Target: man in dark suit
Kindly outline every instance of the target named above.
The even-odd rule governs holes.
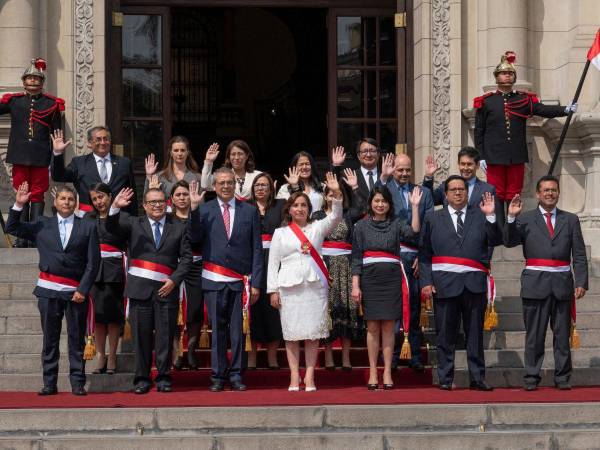
[[[496,221],[494,200],[490,193],[485,193],[479,208],[468,207],[467,194],[468,185],[465,179],[457,175],[452,175],[446,181],[445,186],[448,203],[444,208],[427,214],[422,229],[419,255],[422,295],[433,299],[437,340],[437,367],[440,389],[451,390],[454,372],[454,356],[459,324],[461,317],[467,344],[467,355],[471,389],[486,391],[493,390],[485,381],[485,367],[483,341],[483,328],[486,305],[487,282],[486,278],[489,272],[488,247],[498,245],[502,242],[502,231]]]
[[[124,295],[130,299],[129,314],[134,339],[135,355],[134,393],[145,394],[150,390],[152,384],[150,376],[153,347],[155,351],[157,374],[155,381],[159,392],[172,392],[172,384],[170,373],[172,362],[173,341],[177,328],[177,318],[179,307],[179,286],[192,266],[192,252],[185,224],[166,215],[166,200],[163,191],[157,188],[151,188],[145,193],[143,205],[146,215],[138,217],[120,217],[119,210],[129,205],[134,195],[133,190],[125,188],[115,197],[106,224],[107,230],[127,237],[129,242],[128,255],[128,275]]]
[[[409,286],[410,296],[410,329],[408,334],[411,351],[411,359],[408,366],[422,373],[424,369],[421,358],[422,331],[420,325],[420,317],[421,307],[420,290],[418,284],[418,266],[417,251],[418,238],[413,242],[403,242],[400,249],[402,260]],[[380,179],[376,185],[386,185],[392,196],[395,216],[409,224],[412,220],[412,211],[408,198],[409,193],[414,189],[415,185],[410,182],[412,171],[411,158],[403,154],[398,155],[387,154],[383,160]],[[419,206],[420,224],[424,221],[425,214],[433,210],[434,206],[431,191],[426,188],[422,188],[422,199]],[[400,357],[401,339],[396,339],[392,367],[397,368]],[[400,331],[402,321],[396,321],[396,334]]]
[[[554,381],[557,388],[563,390],[571,389],[569,382],[572,371],[572,366],[569,340],[571,325],[571,308],[576,300],[584,296],[588,287],[588,273],[585,246],[578,217],[574,214],[556,208],[560,193],[558,179],[552,176],[544,176],[537,182],[536,193],[539,203],[538,207],[522,214],[522,202],[519,196],[515,196],[509,205],[507,223],[505,227],[505,246],[512,247],[522,244],[526,265],[521,277],[521,293],[526,334],[524,363],[525,367],[524,388],[528,390],[535,390],[541,378],[539,373],[544,357],[546,332],[549,320],[554,334],[553,344],[555,364]],[[571,271],[571,258],[575,278]]]
[[[53,145],[53,155],[51,163],[51,176],[54,181],[63,182],[72,182],[79,196],[79,210],[86,212],[92,211],[91,201],[89,197],[90,186],[101,181],[110,187],[113,199],[124,188],[130,188],[135,190],[135,180],[133,172],[133,166],[129,158],[116,155],[111,152],[111,138],[110,131],[105,126],[95,126],[87,132],[87,145],[91,153],[73,158],[67,167],[65,167],[64,152],[71,141],[64,141],[63,130],[55,130],[52,135]],[[137,215],[138,209],[137,199],[134,195],[126,210],[130,214]]]
[[[40,275],[33,293],[38,297],[38,307],[40,312],[43,335],[42,361],[44,387],[39,391],[39,395],[53,395],[57,393],[57,383],[59,363],[59,344],[63,316],[66,316],[71,387],[73,395],[86,395],[85,386],[85,363],[83,359],[88,308],[87,296],[95,279],[100,262],[100,252],[95,224],[74,216],[76,201],[75,191],[67,187],[63,187],[58,190],[54,203],[57,213],[55,217],[38,216],[35,222],[20,222],[20,215],[23,208],[29,201],[31,195],[28,185],[25,181],[17,190],[15,203],[10,211],[6,230],[15,235],[35,242],[38,248]]]
[[[234,198],[235,180],[233,172],[226,168],[221,168],[213,174],[213,185],[217,198],[197,207],[196,193],[192,193],[192,210],[190,224],[190,233],[192,241],[202,243],[203,266],[202,285],[212,328],[212,350],[211,354],[212,382],[210,390],[214,392],[223,390],[225,381],[230,380],[231,390],[242,391],[247,388],[242,382],[242,372],[246,362],[246,354],[244,350],[243,311],[258,300],[260,283],[263,278],[263,256],[259,213],[255,207]],[[227,351],[227,335],[228,331],[231,345],[231,363],[228,368]]]

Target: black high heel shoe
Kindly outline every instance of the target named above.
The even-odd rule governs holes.
[[[106,360],[103,366],[103,367],[95,369],[92,373],[93,374],[103,374],[107,373],[107,365],[108,361]]]
[[[378,385],[377,383],[373,384],[369,383],[368,385],[367,383],[367,389],[370,391],[376,390],[378,389]]]

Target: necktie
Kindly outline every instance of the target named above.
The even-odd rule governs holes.
[[[461,211],[456,211],[457,221],[457,230],[456,232],[459,239],[463,238],[464,227],[464,223],[462,219],[462,216],[463,212]]]
[[[552,224],[551,217],[552,219],[552,213],[545,213],[544,215],[546,218],[546,225],[548,229],[551,238],[555,237],[554,236],[554,228]]]
[[[160,244],[161,238],[160,223],[158,222],[154,222],[153,226],[155,227],[154,234],[155,246],[158,250],[158,248]]]
[[[100,172],[99,170],[101,181],[104,183],[108,183],[108,175],[106,167],[106,162],[107,162],[105,158],[101,158],[99,161],[100,167]]]
[[[406,196],[405,194],[407,189],[406,185],[402,185],[404,186],[400,186],[399,188],[401,199],[403,209],[409,209],[408,206]]]
[[[368,177],[369,189],[369,191],[372,191],[374,186],[374,183],[373,172],[369,170],[367,173]]]
[[[228,239],[230,236],[230,210],[229,212],[230,205],[227,203],[223,203],[223,219],[225,227],[225,229]]]
[[[62,218],[59,222],[59,230],[61,242],[63,249],[66,247],[66,243],[67,239],[66,238],[66,220]]]

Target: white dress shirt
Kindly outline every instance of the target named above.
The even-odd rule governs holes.
[[[105,165],[107,173],[107,179],[106,183],[111,180],[112,170],[112,165],[111,156],[109,152],[104,158],[102,158],[94,153],[93,155],[95,160],[97,169],[99,174],[100,174],[100,166],[101,166],[100,162],[102,159],[106,160]]]
[[[229,205],[230,221],[229,234],[228,238],[230,237],[233,230],[235,213],[235,200],[234,198],[227,202]],[[221,214],[223,214],[224,208],[223,206],[225,202],[223,202],[218,196],[217,199],[219,206]]]
[[[163,216],[160,221],[156,221],[154,220],[149,217],[147,217],[150,224],[150,227],[152,231],[152,235],[154,239],[155,227],[154,223],[159,223],[159,228],[161,236],[161,240],[162,239],[166,217],[167,216]],[[156,246],[156,241],[155,244]]]
[[[448,210],[450,214],[451,219],[452,219],[455,230],[456,232],[457,228],[457,217],[456,212],[457,210],[452,207],[453,206],[448,205]],[[463,226],[464,225],[466,224],[467,206],[466,204],[465,207],[460,210],[463,214],[462,215]],[[496,222],[496,215],[494,214],[492,215],[486,215],[486,220],[492,224]]]
[[[552,227],[555,229],[557,208],[555,207],[551,212],[550,210],[551,215],[551,219]],[[544,221],[546,224],[546,218],[545,214],[549,213],[539,205],[538,206],[538,207],[542,215]]]
[[[369,186],[369,176],[367,172],[371,171],[373,177],[374,185],[377,183],[378,179],[378,174],[377,167],[376,167],[372,169],[368,169],[360,165],[360,169],[366,184],[368,188]]]

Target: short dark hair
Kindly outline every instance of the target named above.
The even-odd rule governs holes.
[[[90,186],[89,190],[90,194],[92,191],[99,192],[103,193],[110,196],[112,195],[110,188],[107,184],[100,182],[102,183],[95,183]]]
[[[93,127],[87,131],[87,141],[91,143],[94,134],[99,131],[106,131],[108,134],[109,138],[111,138],[111,133],[109,128],[103,125],[99,125]]]
[[[182,180],[177,181],[173,186],[170,193],[170,197],[174,197],[173,196],[176,190],[180,187],[182,187],[188,190],[189,191],[190,190],[189,183],[185,180],[182,179]]]
[[[374,216],[374,212],[372,208],[372,202],[374,198],[377,194],[381,194],[386,202],[389,204],[389,209],[386,218],[387,219],[395,216],[394,208],[393,199],[392,195],[389,190],[386,186],[375,186],[372,190],[369,196],[368,200],[367,211],[370,216]]]
[[[245,168],[246,172],[253,172],[255,169],[255,162],[253,153],[250,147],[247,142],[243,140],[238,139],[230,142],[227,147],[226,152],[224,166],[229,168],[233,168],[230,161],[230,155],[233,148],[236,147],[243,151],[247,157]]]
[[[375,139],[367,137],[365,137],[357,141],[355,151],[358,154],[360,150],[362,143],[367,143],[376,147],[379,152],[380,150],[378,143]]]
[[[309,197],[303,191],[298,191],[291,194],[286,203],[283,210],[282,215],[283,220],[282,225],[287,225],[291,223],[292,219],[289,211],[291,207],[294,203],[299,197],[303,197],[306,201],[308,205],[308,210],[307,223],[314,221],[311,219],[312,213],[312,205]]]
[[[460,161],[461,157],[466,156],[474,160],[476,162],[474,163],[479,163],[481,159],[481,156],[479,152],[476,148],[469,146],[465,146],[460,149],[458,153],[458,161]]]
[[[462,181],[466,190],[468,188],[468,184],[467,180],[463,177],[459,175],[450,175],[446,180],[444,184],[444,192],[447,193],[448,189],[449,183],[453,181],[458,180]]]
[[[56,191],[56,196],[58,197],[59,194],[63,192],[67,192],[73,195],[77,200],[78,196],[76,192],[72,187],[65,185],[59,185]]]
[[[555,182],[557,185],[559,192],[560,190],[560,184],[558,178],[552,175],[547,175],[543,176],[537,181],[536,186],[536,192],[540,192],[540,189],[541,183],[546,182]]]
[[[164,192],[159,188],[149,188],[144,194],[144,202],[146,202],[147,195],[152,192],[157,192],[161,193],[166,199],[166,196]]]

